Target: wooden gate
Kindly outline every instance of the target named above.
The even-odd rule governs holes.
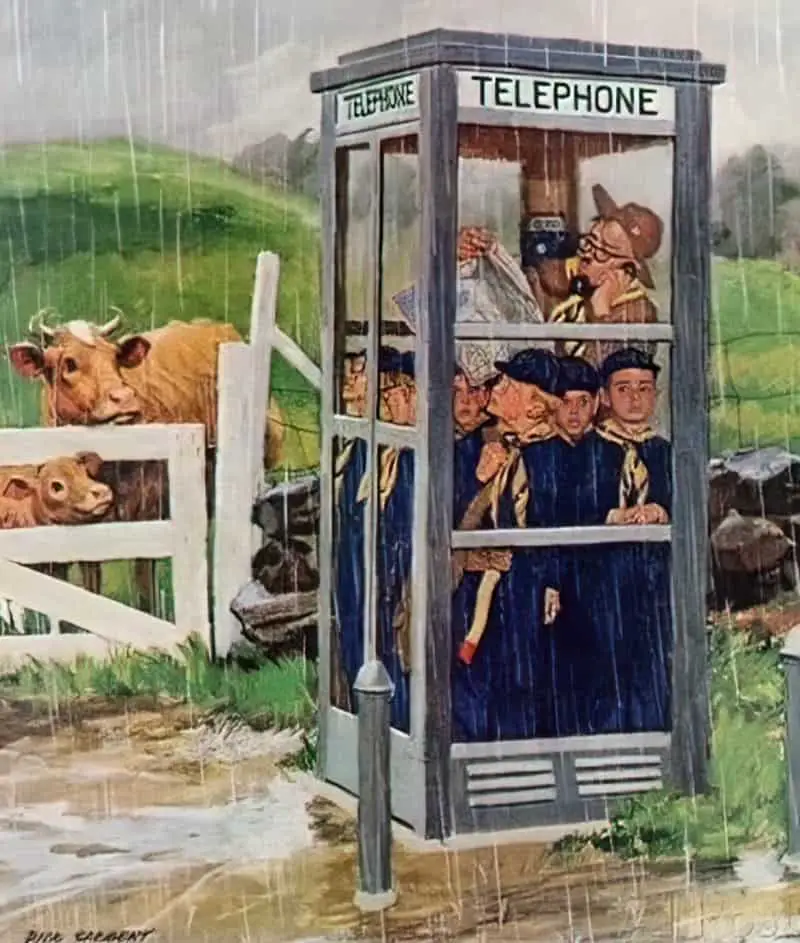
[[[40,464],[52,458],[92,450],[105,461],[166,461],[169,483],[169,519],[128,523],[100,523],[75,526],[48,526],[0,531],[0,599],[8,600],[11,606],[45,614],[51,623],[49,635],[0,635],[0,666],[17,665],[32,656],[41,659],[68,660],[80,654],[103,656],[116,646],[171,650],[196,632],[210,648],[207,559],[207,522],[205,482],[205,431],[203,425],[149,425],[129,427],[96,428],[74,427],[0,430],[0,464],[7,465]],[[87,562],[138,559],[171,559],[174,623],[148,614],[28,568],[25,564]],[[88,634],[60,634],[62,620],[86,629]]]

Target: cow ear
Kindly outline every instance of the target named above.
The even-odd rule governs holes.
[[[97,477],[103,464],[102,458],[96,452],[79,452],[75,457],[77,462],[85,467],[88,475],[93,478]]]
[[[146,358],[150,350],[151,344],[147,339],[139,335],[132,335],[121,340],[118,345],[117,356],[117,362],[120,367],[129,368],[133,368],[139,366]]]
[[[27,379],[35,378],[41,375],[44,369],[44,354],[40,347],[30,342],[23,342],[11,346],[8,350],[8,355],[12,365],[16,372]]]
[[[22,476],[10,476],[3,484],[2,489],[2,496],[10,498],[14,500],[19,500],[29,495],[33,490],[32,482]]]

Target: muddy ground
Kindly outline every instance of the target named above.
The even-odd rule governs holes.
[[[352,904],[356,878],[355,826],[352,816],[318,795],[307,777],[296,778],[281,763],[301,742],[294,734],[252,731],[168,702],[129,702],[121,712],[120,705],[89,699],[55,715],[44,702],[0,703],[0,941],[23,941],[31,931],[61,933],[66,941],[82,930],[154,929],[148,939],[171,943],[246,940],[267,943],[345,939],[394,940],[578,941],[779,940],[800,927],[800,889],[781,881],[782,873],[768,855],[754,855],[735,873],[699,877],[678,865],[624,862],[592,850],[564,859],[544,845],[529,844],[468,851],[420,851],[396,842],[394,864],[399,895],[396,907],[382,915],[362,915]]]

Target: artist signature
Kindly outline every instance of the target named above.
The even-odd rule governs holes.
[[[149,938],[156,932],[154,928],[136,930],[123,928],[111,930],[88,930],[80,929],[65,935],[58,931],[49,931],[29,930],[24,938],[24,943],[78,943],[141,943]]]

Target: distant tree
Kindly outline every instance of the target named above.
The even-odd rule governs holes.
[[[396,230],[405,230],[418,219],[420,203],[418,164],[416,156],[408,154],[389,154],[383,164],[383,190],[382,194],[384,223]],[[354,181],[355,193],[351,212],[356,220],[363,220],[371,209],[372,169],[367,163]]]
[[[319,140],[309,139],[312,129],[307,129],[292,139],[283,134],[276,134],[259,143],[247,147],[233,159],[232,166],[238,171],[263,183],[280,186],[316,199],[319,191]]]
[[[796,271],[800,266],[800,198],[796,198],[786,202],[779,210],[779,229],[781,245],[781,261]]]
[[[285,165],[286,183],[289,189],[313,197],[318,196],[319,182],[319,163],[320,153],[318,140],[309,140],[309,136],[312,132],[312,128],[307,128],[296,137],[288,142],[285,155]]]
[[[719,217],[714,228],[715,252],[728,257],[775,258],[781,248],[781,237],[779,211],[784,204],[800,195],[800,188],[788,178],[781,162],[775,154],[760,145],[755,145],[743,155],[731,157],[718,172],[715,180],[716,196]]]

